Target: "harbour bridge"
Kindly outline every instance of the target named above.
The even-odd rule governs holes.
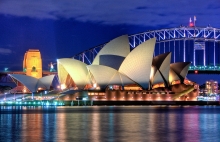
[[[204,73],[220,73],[220,29],[209,26],[207,27],[195,27],[197,26],[189,27],[181,26],[177,28],[164,29],[149,31],[144,32],[132,35],[129,36],[129,42],[131,50],[143,42],[151,38],[156,38],[156,44],[155,49],[154,56],[167,52],[172,52],[172,57],[171,62],[191,62],[191,65],[189,69],[189,73],[196,71],[200,71]],[[72,57],[81,61],[88,64],[91,64],[96,55],[102,48],[106,43],[97,46],[89,49],[78,54]]]

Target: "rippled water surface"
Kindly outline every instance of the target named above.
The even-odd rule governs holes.
[[[164,107],[158,106],[94,106],[90,107],[0,107],[0,141],[6,142],[9,141],[54,141],[72,141],[76,142],[81,141],[92,141],[97,142],[110,141],[108,142],[119,141],[134,142],[147,141],[151,142],[158,141],[179,142],[184,141],[188,142],[207,141],[220,141],[220,107],[214,106],[191,106],[187,107],[175,106]]]

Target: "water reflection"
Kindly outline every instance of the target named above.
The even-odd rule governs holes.
[[[22,125],[20,122],[22,121],[22,116],[21,114],[15,115],[17,114],[11,114],[9,115],[0,115],[0,140],[5,139],[9,140],[10,141],[16,139],[19,141],[19,138],[21,134],[20,127],[21,129]]]
[[[161,106],[154,107],[146,106],[134,107],[124,107],[106,106],[104,107],[25,107],[0,107],[0,141],[92,141],[96,142],[107,141],[111,142],[116,141],[194,141],[192,142],[201,141],[217,141],[220,137],[218,134],[220,130],[220,107],[213,106],[195,107],[159,107]]]
[[[36,140],[41,141],[42,139],[42,129],[43,131],[42,126],[43,128],[42,121],[42,115],[40,114],[23,114],[22,117],[22,122],[21,120],[22,127],[20,128],[22,133],[21,135],[23,140],[25,141]]]
[[[98,113],[92,113],[91,116],[91,125],[88,127],[90,128],[89,130],[90,134],[91,132],[90,139],[98,142],[100,141],[100,130],[101,132],[100,127],[100,114]],[[96,107],[95,109],[97,109]]]
[[[62,141],[66,140],[66,120],[65,122],[66,118],[66,113],[59,113],[59,117],[56,117],[57,121],[53,122],[56,123],[57,128],[56,126],[55,130],[56,128],[56,137],[55,138]],[[71,120],[73,121],[72,117]]]

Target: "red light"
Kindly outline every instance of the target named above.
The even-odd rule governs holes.
[[[194,25],[191,21],[189,24],[190,27],[193,27]]]
[[[193,71],[196,73],[194,74],[198,74],[198,70]]]

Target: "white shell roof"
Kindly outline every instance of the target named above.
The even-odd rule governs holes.
[[[106,44],[98,53],[93,61],[92,65],[99,65],[99,60],[100,60],[99,56],[102,55],[117,55],[122,57],[126,57],[130,52],[130,49],[128,37],[127,35],[123,35],[121,36],[116,38]]]
[[[62,65],[69,74],[77,86],[79,88],[83,89],[86,84],[90,84],[89,78],[88,71],[86,67],[87,65],[84,63],[78,60],[69,58],[61,58],[63,59],[58,59],[58,61],[57,62]],[[59,73],[59,68],[58,70],[58,75]]]
[[[11,77],[17,80],[23,84],[25,86],[32,92],[36,92],[37,91],[39,87],[43,87],[44,88],[49,89],[50,86],[54,77],[54,75],[46,76],[42,78],[39,79],[29,76],[17,74],[9,74]]]
[[[153,60],[153,55],[155,47],[156,39],[157,38],[153,38],[144,42],[135,48],[130,52],[130,48],[127,34],[119,37],[114,39],[105,45],[99,52],[93,61],[92,65],[87,65],[81,61],[70,58],[64,58],[58,60],[58,72],[59,78],[61,82],[65,83],[68,73],[72,79],[79,89],[83,89],[86,84],[91,84],[90,77],[93,82],[93,80],[103,89],[108,85],[122,85],[122,86],[136,83],[144,89],[149,89],[150,81],[152,85],[154,84],[163,82],[167,84],[167,85],[174,80],[184,79],[188,71],[189,63],[175,63],[170,65],[171,53],[167,53],[159,55]]]
[[[38,88],[41,87],[43,87],[47,89],[50,89],[50,86],[53,80],[55,75],[47,75],[49,76],[44,76],[44,77],[37,79],[39,80],[38,83]],[[40,86],[40,82],[41,82],[43,86]]]
[[[154,84],[161,83],[165,83],[169,84],[169,79],[170,65],[171,57],[171,53],[166,53],[159,55],[155,57],[154,58],[154,59],[158,58],[157,61],[157,63],[161,63],[156,66],[160,69],[157,69],[154,76],[152,81],[152,85]],[[162,77],[161,75],[162,73]]]
[[[171,84],[173,81],[180,80],[179,76],[171,69],[173,68],[170,68],[169,77],[169,83]]]
[[[110,67],[115,69],[118,70],[121,64],[125,58],[126,57],[123,57],[115,55],[100,55],[100,60],[99,65],[102,65]]]
[[[133,81],[127,76],[117,71],[117,72],[112,78],[109,82],[108,85],[122,85],[123,86],[131,84],[137,84]]]
[[[66,78],[67,80],[68,73],[61,63],[57,62],[57,70],[59,71],[57,71],[59,78],[59,83],[61,84],[65,84],[66,82]]]
[[[164,80],[161,75],[159,71],[160,70],[157,70],[152,80],[152,85],[160,83],[164,83]]]
[[[150,39],[141,44],[132,50],[124,60],[122,63],[122,64],[119,69],[119,73],[120,72],[126,75],[141,86],[143,89],[147,89],[149,88],[150,74],[152,64],[153,56],[156,40],[156,38],[151,38],[153,39]]]
[[[120,73],[116,70],[110,67],[101,65],[88,65],[87,67],[90,72],[93,76],[96,82],[101,88],[105,88],[108,85],[122,85],[135,83],[126,76]]]
[[[190,63],[184,67],[180,73],[180,74],[184,79],[188,73],[188,68],[189,70]]]
[[[188,69],[190,65],[190,62],[178,62],[176,63],[170,64],[171,73],[170,71],[169,75],[170,73],[169,81],[170,83],[176,80],[181,80],[185,78],[188,72]]]

